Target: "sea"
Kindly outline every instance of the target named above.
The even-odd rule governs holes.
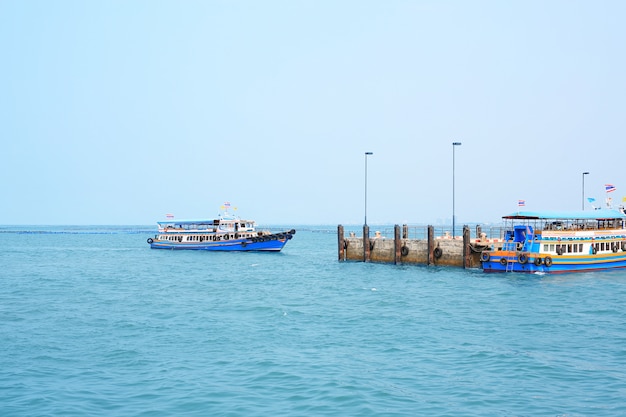
[[[280,253],[177,251],[150,249],[145,240],[157,232],[152,226],[0,226],[0,416],[555,416],[626,416],[626,270],[559,275],[485,274],[476,269],[337,261],[337,226],[295,226],[297,233]]]

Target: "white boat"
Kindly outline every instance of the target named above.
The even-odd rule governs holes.
[[[503,217],[506,226],[503,242],[490,250],[486,250],[481,253],[482,269],[486,272],[519,272],[532,273],[536,272],[555,273],[602,270],[626,267],[626,216],[622,210],[608,209],[600,209],[588,211],[558,212],[519,212]]]
[[[215,219],[176,220],[172,219],[157,222],[158,231],[154,238],[146,239],[152,249],[178,249],[218,251],[281,251],[286,244],[296,233],[295,229],[286,230],[274,233],[268,230],[257,230],[255,222],[251,220],[243,220],[229,212],[227,205],[224,211]]]

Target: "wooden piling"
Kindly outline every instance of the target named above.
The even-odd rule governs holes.
[[[433,253],[434,249],[434,227],[430,225],[429,225],[427,229],[427,241],[428,255],[427,253],[428,258],[427,265],[432,265],[434,262],[434,257]]]
[[[398,225],[394,225],[394,264],[398,264],[401,260],[401,252],[402,242],[400,238],[400,226]]]
[[[464,224],[463,229],[463,268],[469,268],[471,264],[470,261],[471,252],[470,247],[470,231],[468,226]]]
[[[338,225],[338,260],[341,261],[345,261],[345,242],[346,242],[344,238],[344,228],[342,225]]]
[[[365,262],[369,262],[371,253],[370,251],[369,226],[364,224],[363,229],[363,261]]]

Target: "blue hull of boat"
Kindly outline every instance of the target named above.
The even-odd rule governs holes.
[[[626,268],[626,252],[611,254],[573,257],[567,256],[550,258],[552,262],[549,266],[543,262],[539,265],[535,265],[533,255],[531,254],[527,263],[522,263],[514,257],[500,256],[492,256],[490,260],[482,262],[482,267],[484,272],[510,272],[533,273],[548,273],[552,274],[557,273],[582,272],[605,270],[620,268]],[[540,257],[545,260],[545,256]],[[501,261],[503,258],[507,262]]]
[[[253,242],[249,240],[240,239],[236,240],[213,242],[185,242],[155,241],[150,244],[150,248],[157,249],[184,250],[228,251],[281,251],[289,239],[279,240],[272,240],[260,242]]]

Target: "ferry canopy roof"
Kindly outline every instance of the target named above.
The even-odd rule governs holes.
[[[231,222],[250,223],[254,222],[250,220],[244,220],[237,218],[227,218],[205,219],[175,219],[160,221],[157,222],[158,225],[166,226],[169,225],[173,226],[176,225],[213,225],[218,223]]]
[[[584,211],[582,210],[574,211],[519,211],[503,217],[505,219],[523,219],[570,220],[595,220],[618,219],[626,219],[626,215],[620,211],[615,209],[600,209]]]

